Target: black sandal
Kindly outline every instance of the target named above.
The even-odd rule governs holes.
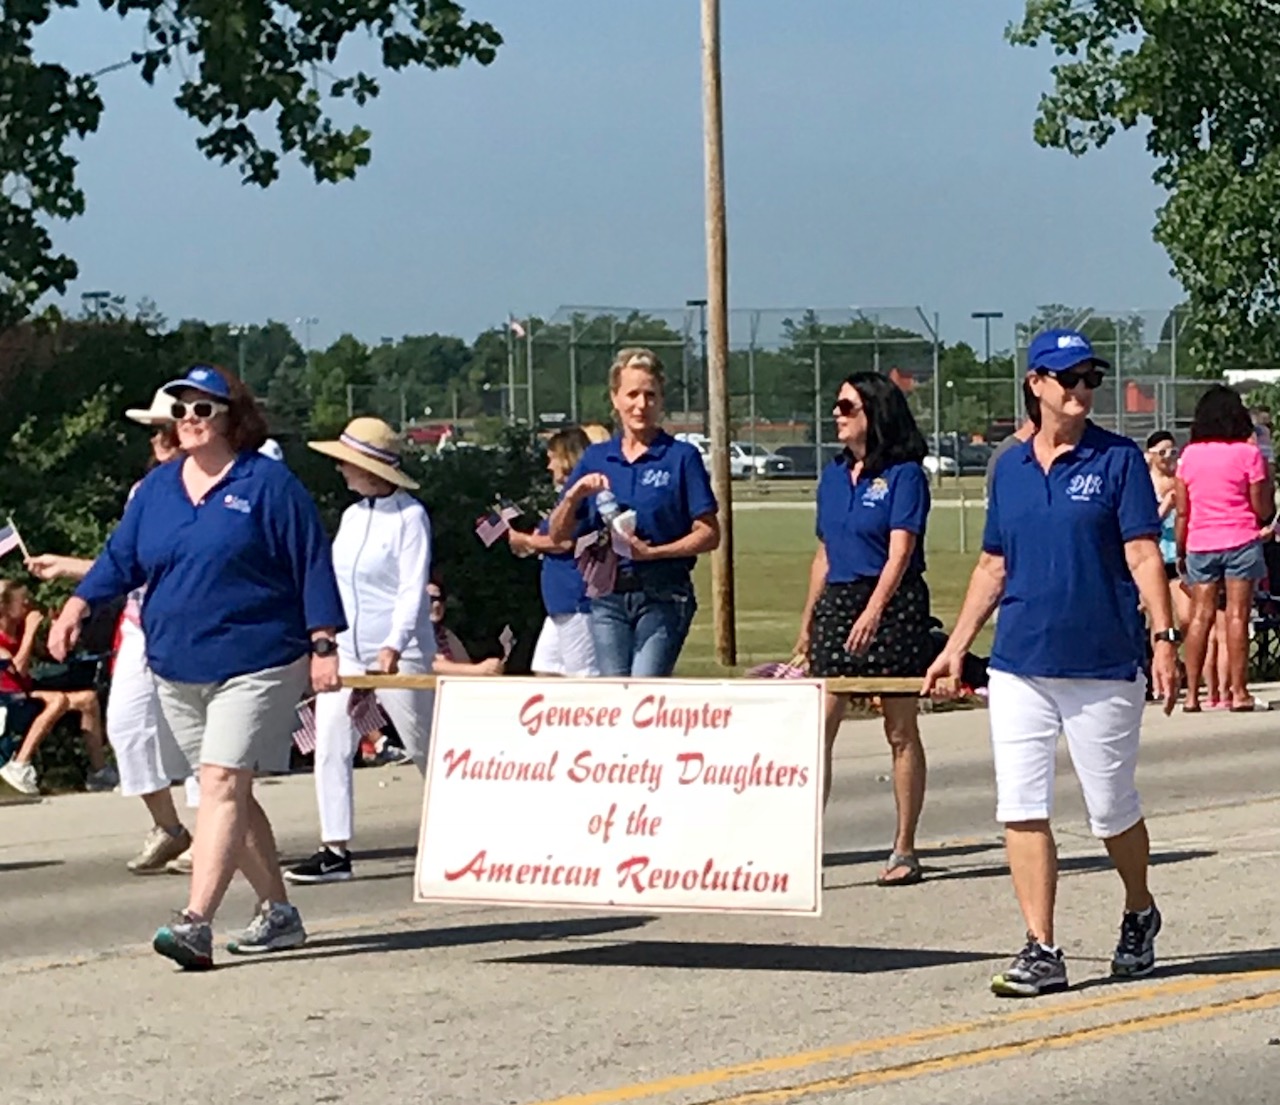
[[[880,887],[894,887],[915,885],[923,881],[923,871],[917,856],[913,854],[895,853],[890,855],[886,865],[886,873],[877,878],[876,885]],[[899,868],[907,868],[908,874],[900,878],[888,878],[887,874]]]

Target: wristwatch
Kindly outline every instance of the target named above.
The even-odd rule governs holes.
[[[1183,635],[1175,628],[1169,628],[1152,634],[1152,642],[1164,642],[1172,644],[1176,646],[1183,641]]]
[[[311,654],[317,657],[328,657],[337,654],[338,647],[335,639],[327,637],[320,637],[312,640],[311,645]]]

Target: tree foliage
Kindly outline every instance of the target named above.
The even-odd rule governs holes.
[[[1156,161],[1154,180],[1169,193],[1156,218],[1155,238],[1169,253],[1175,274],[1187,292],[1192,319],[1189,337],[1204,365],[1218,368],[1250,362],[1280,363],[1280,232],[1273,213],[1280,208],[1280,18],[1275,3],[1251,0],[1029,0],[1022,21],[1009,28],[1008,37],[1016,45],[1050,44],[1059,58],[1052,68],[1053,88],[1041,98],[1034,136],[1039,143],[1078,155],[1106,144],[1120,129],[1145,128],[1147,148]]]
[[[175,105],[204,129],[196,144],[209,159],[236,166],[245,182],[266,187],[279,177],[281,157],[295,154],[321,183],[351,179],[370,160],[370,132],[359,125],[340,126],[333,115],[344,100],[361,107],[380,93],[379,79],[367,71],[335,72],[343,45],[363,34],[380,43],[380,65],[387,70],[453,68],[470,60],[489,65],[502,41],[492,24],[467,18],[463,6],[453,0],[365,0],[337,3],[318,0],[98,0],[104,12],[142,21],[146,44],[129,62],[147,84],[171,69],[181,74]],[[47,223],[80,215],[86,208],[69,142],[97,131],[104,108],[96,78],[35,57],[34,35],[57,8],[79,8],[81,0],[7,0],[0,12],[0,242],[0,328],[17,323],[48,290],[64,291],[77,272],[74,259],[55,250]]]

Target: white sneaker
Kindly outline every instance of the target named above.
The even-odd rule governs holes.
[[[10,761],[0,768],[0,778],[13,789],[25,795],[39,795],[40,792],[35,768],[30,762],[22,763],[15,759]]]

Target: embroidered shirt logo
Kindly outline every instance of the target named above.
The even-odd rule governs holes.
[[[1087,502],[1102,491],[1103,483],[1103,476],[1095,474],[1079,474],[1072,477],[1067,488],[1067,494],[1074,501]]]
[[[877,477],[864,492],[862,498],[863,505],[873,506],[887,499],[889,492],[888,481],[881,477]]]
[[[643,474],[640,481],[642,486],[658,488],[665,488],[670,484],[671,478],[671,472],[659,469],[647,469]]]
[[[228,493],[224,498],[223,503],[227,509],[234,510],[243,514],[249,514],[251,510],[251,506],[248,500]]]

